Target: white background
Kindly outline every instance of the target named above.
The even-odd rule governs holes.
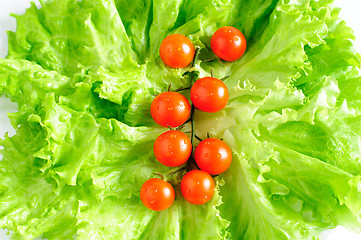
[[[13,13],[20,14],[24,13],[25,9],[30,6],[30,0],[0,0],[0,57],[5,57],[7,52],[7,38],[5,32],[9,30],[14,31],[16,27],[16,23],[15,19],[9,16],[9,13]],[[335,5],[342,7],[341,16],[346,21],[349,26],[353,28],[357,39],[355,43],[356,48],[360,54],[361,52],[361,0],[335,0]],[[14,134],[7,117],[7,112],[16,112],[16,104],[10,102],[7,98],[1,97],[0,100],[0,137],[3,137],[6,132],[9,132],[10,136]],[[335,228],[337,229],[325,231],[321,236],[321,240],[361,240],[361,234],[355,234],[341,227]],[[6,235],[6,231],[2,230],[0,232],[0,240],[8,240],[9,236]]]

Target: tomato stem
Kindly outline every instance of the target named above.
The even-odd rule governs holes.
[[[158,176],[163,180],[165,180],[165,179],[164,175],[161,174],[157,172],[153,172],[155,173],[151,173]]]
[[[185,127],[185,124],[182,124],[182,125],[176,128],[176,130],[180,131],[181,130]]]
[[[195,134],[194,127],[194,121],[193,117],[194,117],[195,108],[193,104],[192,103],[191,110],[191,142],[194,149],[193,143],[194,143]]]
[[[210,48],[206,43],[204,44],[206,48],[209,52],[213,53],[212,48],[211,50],[211,46]]]
[[[183,170],[186,170],[186,166],[184,166],[182,167],[177,169],[167,174],[168,178],[170,178],[175,174]]]
[[[180,88],[174,91],[177,92],[178,92],[186,90],[190,90],[191,88],[192,87],[188,87],[184,88]]]
[[[217,59],[219,57],[214,57],[210,58],[202,61],[205,62],[211,62]]]
[[[172,180],[168,180],[167,182],[173,186],[176,185],[176,182]]]
[[[192,147],[192,152],[193,153],[195,149],[194,144],[195,133],[194,126],[194,119],[195,107],[193,103],[191,103],[191,114],[190,119],[191,127],[190,131]],[[197,169],[197,166],[193,157],[193,154],[191,154],[191,155],[187,163],[185,168],[189,171],[195,169]],[[196,61],[197,61],[200,48],[198,46],[195,51],[195,56],[192,63],[191,68],[194,68]],[[196,80],[196,75],[194,71],[193,70],[190,74],[190,87],[192,87],[192,86]]]
[[[195,134],[195,138],[201,142],[202,140],[200,137]]]
[[[190,119],[191,125],[191,141],[193,150],[194,150],[194,146],[193,146],[195,134],[194,127],[194,117],[195,107],[193,103],[191,105],[191,115]],[[196,62],[198,58],[198,54],[200,49],[197,45],[195,52],[195,55],[193,60],[192,63],[191,67],[193,68],[194,67]],[[191,73],[191,87],[194,84],[195,80],[195,75],[193,71]]]
[[[195,63],[198,59],[198,56],[200,48],[198,45],[195,50],[195,52],[193,60],[191,65],[192,69],[195,65]]]
[[[219,80],[223,81],[230,77],[230,75],[228,75],[224,77]]]

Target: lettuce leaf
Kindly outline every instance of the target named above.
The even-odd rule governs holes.
[[[210,239],[280,240],[316,239],[322,231],[341,224],[356,231],[361,230],[361,129],[359,125],[361,110],[360,56],[353,48],[353,31],[338,17],[339,9],[333,7],[330,0],[254,0],[173,0],[169,1],[151,0],[50,0],[41,2],[40,9],[33,4],[22,16],[15,16],[18,22],[16,32],[9,33],[9,53],[6,59],[0,59],[0,92],[18,104],[18,112],[9,115],[17,134],[0,140],[2,159],[0,163],[0,227],[13,231],[11,239],[33,239],[39,236],[48,239]],[[230,97],[227,107],[218,113],[195,112],[195,132],[201,139],[210,136],[223,139],[233,150],[233,163],[228,171],[214,178],[217,184],[215,195],[209,203],[199,206],[188,204],[180,194],[179,183],[185,171],[182,167],[174,168],[165,167],[156,161],[153,152],[153,143],[157,136],[168,129],[158,127],[151,118],[149,108],[154,96],[166,90],[187,89],[190,85],[190,72],[200,77],[213,75],[224,80],[230,91]],[[158,48],[164,37],[173,33],[186,34],[200,50],[198,60],[193,68],[173,69],[164,66],[159,56]],[[245,33],[249,49],[240,60],[233,62],[212,61],[213,54],[208,48],[211,36],[216,29],[226,25],[235,26]],[[142,205],[139,195],[140,186],[155,173],[160,173],[174,183],[177,198],[170,208],[161,212],[150,211]],[[189,90],[182,90],[183,95],[189,96]]]
[[[95,70],[100,66],[111,68],[121,65],[122,60],[130,55],[134,58],[134,53],[131,49],[130,42],[118,13],[113,0],[97,1],[79,1],[68,0],[64,1],[52,1],[42,2],[42,6],[39,10],[34,3],[26,12],[24,15],[16,16],[17,22],[17,33],[9,33],[9,51],[8,58],[13,59],[23,59],[35,62],[43,67],[44,69],[57,71],[59,73],[67,76],[71,76],[77,73],[82,73],[88,70]]]
[[[1,144],[4,148],[2,151],[3,158],[0,162],[0,172],[1,186],[0,190],[1,212],[0,222],[1,226],[13,231],[12,239],[34,239],[35,237],[43,235],[46,239],[70,239],[76,232],[76,228],[77,220],[75,216],[78,210],[79,203],[71,186],[64,188],[60,196],[53,191],[52,185],[47,182],[39,168],[42,164],[42,160],[33,156],[33,153],[46,144],[45,141],[45,133],[38,124],[28,123],[23,123],[15,136],[6,138],[1,140]]]

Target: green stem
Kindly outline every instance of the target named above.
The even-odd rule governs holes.
[[[153,174],[160,177],[162,180],[166,180],[165,179],[164,175],[161,174],[157,172],[153,172],[155,173],[151,173]]]
[[[189,90],[192,88],[189,87],[185,87],[187,88],[180,88],[174,91],[176,92],[185,91],[185,90]]]
[[[195,53],[191,66],[193,68],[195,64],[198,59],[198,56],[200,48],[198,45],[195,50]]]
[[[191,110],[191,140],[192,146],[194,149],[193,145],[195,136],[194,125],[194,121],[193,117],[194,117],[195,108],[193,104],[192,103]]]
[[[194,149],[193,145],[195,136],[194,125],[194,116],[195,108],[192,102],[191,107],[191,115],[190,119],[191,123],[191,140],[193,151]],[[196,61],[197,61],[200,48],[198,46],[195,51],[195,55],[193,60],[192,63],[191,68],[194,68]],[[191,73],[191,88],[194,83],[196,79],[195,78],[195,74],[193,70]]]

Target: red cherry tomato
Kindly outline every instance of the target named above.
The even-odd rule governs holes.
[[[190,98],[196,108],[202,111],[207,112],[215,112],[219,111],[225,107],[228,101],[229,97],[229,92],[227,87],[221,80],[211,77],[203,77],[205,78],[198,79],[193,85],[191,89]]]
[[[173,127],[177,127],[183,124],[188,118],[190,114],[191,108],[189,102],[182,94],[175,92],[165,92],[160,94],[152,101],[151,108],[151,115],[155,122],[162,126],[166,127],[169,126]]]
[[[212,197],[214,193],[214,181],[212,177],[207,173],[203,171],[199,170],[192,170],[184,175],[181,184],[181,190],[182,194],[186,201],[192,204],[199,205],[203,204],[209,201]]]
[[[222,173],[228,169],[232,161],[232,152],[228,146],[224,141],[217,139],[213,138],[209,138],[202,141],[196,148],[194,157],[197,164],[200,169],[210,174],[215,175]]]
[[[161,211],[166,209],[170,207],[174,201],[175,195],[174,188],[167,182],[163,180],[157,178],[153,178],[148,180],[142,185],[140,193],[140,197],[143,204],[148,208],[155,211]]]
[[[190,156],[192,152],[192,145],[190,140],[187,135],[182,132],[176,130],[172,130],[163,133],[157,138],[154,144],[154,153],[157,160],[165,166],[174,167],[184,164]]]
[[[211,39],[211,47],[214,53],[220,58],[226,61],[234,61],[240,58],[245,53],[246,49],[246,40],[243,34],[237,29],[228,25],[217,30],[213,35]]]
[[[174,68],[183,68],[187,66],[192,62],[195,52],[194,47],[192,43],[186,36],[179,34],[173,34],[166,37],[162,42],[160,46],[160,56],[163,62],[168,66]]]

